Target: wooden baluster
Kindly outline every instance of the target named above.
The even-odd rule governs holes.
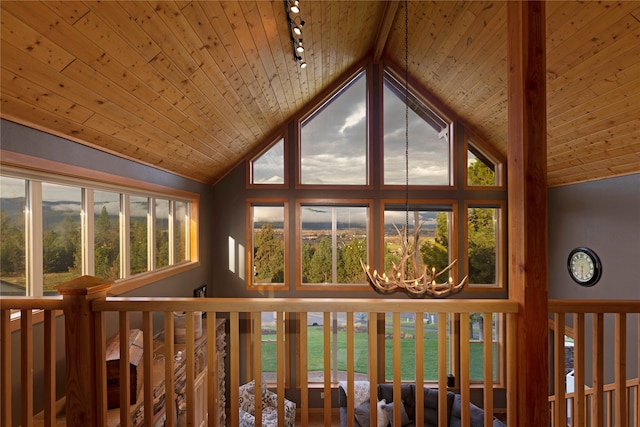
[[[185,348],[186,354],[186,416],[187,426],[195,426],[195,365],[194,361],[195,353],[195,339],[194,316],[194,311],[188,311],[185,313],[186,331],[186,344]]]
[[[554,372],[555,416],[555,423],[560,426],[566,425],[567,417],[566,411],[565,380],[565,366],[564,343],[565,321],[564,313],[554,313]]]
[[[219,423],[220,417],[218,405],[219,405],[218,386],[219,385],[218,368],[217,339],[217,313],[214,311],[207,311],[206,315],[207,329],[207,392],[207,403],[208,421],[207,425],[210,427],[216,427]]]
[[[602,313],[593,313],[592,339],[593,369],[593,383],[592,412],[592,425],[599,427],[603,427],[604,425],[604,346],[603,334],[604,326],[604,317]]]
[[[308,380],[308,317],[306,312],[298,313],[300,326],[299,335],[300,339],[299,346],[300,355],[299,366],[299,372],[301,392],[301,422],[303,426],[308,425],[309,417]]]
[[[261,396],[262,390],[262,368],[261,363],[262,341],[261,314],[260,312],[254,312],[252,315],[253,324],[252,333],[253,354],[253,373],[255,384],[254,404],[255,416],[255,427],[262,427],[262,400]]]
[[[43,349],[44,355],[44,421],[46,426],[55,426],[56,422],[56,338],[55,311],[51,310],[44,310],[44,347]]]
[[[106,419],[108,407],[107,400],[107,374],[106,363],[97,363],[96,368],[96,397],[97,419],[97,425],[100,427],[107,427],[107,419]],[[106,361],[106,332],[105,313],[101,311],[94,313],[96,344],[96,357],[98,361]]]
[[[424,314],[421,312],[414,313],[415,319],[415,357],[416,369],[415,376],[416,380],[415,397],[415,402],[424,402]],[[415,407],[415,416],[417,420],[423,420],[424,405],[416,404]]]
[[[230,425],[235,426],[239,425],[239,358],[240,354],[239,343],[239,312],[230,312],[230,348],[229,352],[230,360]]]
[[[174,343],[175,338],[174,319],[174,313],[171,311],[164,313],[164,347],[165,397],[165,401],[169,401],[173,404],[166,404],[166,423],[167,427],[173,427],[178,416],[177,409],[174,403],[176,399],[167,399],[166,396],[175,396],[175,369],[174,365],[175,351]]]
[[[461,424],[465,426],[470,425],[470,370],[470,346],[469,339],[470,317],[469,313],[461,313],[460,318],[460,385],[461,407]]]
[[[585,318],[584,313],[574,314],[574,396],[573,409],[571,415],[573,426],[581,426],[586,425],[586,412],[585,383]]]
[[[370,397],[370,405],[371,425],[377,425],[377,396],[378,374],[379,370],[378,361],[378,323],[378,314],[370,311],[368,320],[369,338],[369,375]]]
[[[33,317],[31,309],[21,310],[21,410],[22,427],[31,427],[33,424]]]
[[[0,353],[0,419],[1,426],[8,426],[12,425],[12,397],[11,352],[11,310],[7,309],[3,309],[0,313]]]
[[[515,426],[518,419],[517,412],[518,408],[517,391],[518,393],[517,380],[518,371],[517,366],[517,313],[507,313],[507,335],[506,339],[507,343],[506,356],[507,365],[506,369],[507,373],[507,426]],[[554,419],[551,416],[551,421]]]
[[[324,412],[323,414],[325,423],[325,427],[331,427],[332,423],[331,391],[331,358],[329,352],[331,348],[331,312],[324,312],[324,325],[323,329],[324,337],[323,343],[324,361]]]
[[[615,426],[627,426],[627,400],[626,377],[626,313],[616,313],[615,318],[615,408]]]
[[[279,427],[284,427],[285,417],[284,418],[285,409],[284,411],[285,397],[285,386],[284,382],[286,374],[285,371],[285,358],[286,356],[284,315],[282,311],[278,311],[276,315],[276,320],[277,324],[276,329],[276,344],[277,366],[276,370],[277,376],[277,402],[278,424]]]
[[[153,327],[151,315],[151,312],[146,311],[142,313],[143,327],[143,369],[144,373],[143,377],[144,409],[144,415],[145,425],[154,425],[154,413],[153,366],[154,362],[153,351]]]
[[[393,320],[393,401],[399,404],[401,401],[401,385],[402,380],[401,359],[401,321],[400,312],[393,312],[392,318]],[[390,420],[392,425],[401,426],[401,411],[397,410],[394,410],[394,420]]]
[[[120,410],[120,427],[126,427],[130,426],[131,422],[129,411],[130,403],[130,383],[131,379],[130,370],[129,343],[130,329],[129,312],[119,312],[119,346],[120,350],[119,371],[119,386],[120,400],[119,404]]]
[[[448,425],[447,394],[447,380],[448,372],[446,356],[447,344],[447,313],[438,313],[438,385],[438,427],[445,427]]]
[[[483,347],[484,351],[484,394],[484,424],[488,426],[493,425],[493,346],[492,337],[493,313],[484,312],[483,315],[483,331],[484,343]]]
[[[348,392],[347,407],[347,418],[349,427],[353,426],[355,418],[355,414],[354,399],[350,398],[352,397],[355,389],[354,384],[354,319],[353,312],[347,312],[346,315],[347,326],[346,331],[346,337],[347,379],[347,388]]]

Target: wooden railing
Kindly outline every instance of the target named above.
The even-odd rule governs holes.
[[[56,350],[55,346],[57,332],[55,319],[56,313],[64,309],[64,302],[61,297],[34,298],[30,297],[20,297],[16,298],[0,298],[0,422],[1,426],[12,426],[12,351],[11,344],[12,334],[11,321],[12,313],[20,313],[20,348],[19,357],[20,367],[19,375],[21,387],[20,394],[20,425],[25,426],[31,426],[34,411],[33,407],[34,395],[34,366],[33,357],[34,347],[43,352],[44,359],[43,366],[43,408],[44,418],[48,421],[48,425],[55,425],[56,409]],[[42,340],[34,346],[33,313],[40,311],[44,313]]]
[[[329,426],[337,403],[332,401],[331,360],[329,350],[331,327],[328,316],[334,312],[345,313],[346,323],[347,394],[349,419],[354,420],[353,388],[354,384],[354,313],[367,312],[370,319],[377,319],[380,313],[393,313],[393,363],[394,395],[399,398],[401,380],[400,333],[400,313],[416,313],[415,340],[416,368],[415,383],[422,384],[426,381],[422,370],[424,349],[423,330],[423,312],[438,313],[438,361],[438,378],[436,386],[439,390],[440,408],[446,408],[447,376],[447,315],[459,316],[461,325],[468,325],[470,313],[483,313],[486,319],[492,319],[494,313],[504,313],[509,318],[515,315],[518,305],[505,300],[428,300],[316,299],[212,299],[109,298],[94,302],[93,309],[98,315],[97,325],[103,324],[102,313],[118,311],[120,320],[120,336],[128,336],[127,318],[129,313],[142,312],[144,336],[152,336],[151,312],[164,312],[164,331],[171,331],[173,327],[173,311],[186,312],[186,328],[187,343],[193,342],[194,332],[192,317],[194,312],[205,312],[208,320],[220,315],[228,316],[229,328],[229,367],[228,376],[230,387],[229,421],[231,426],[239,424],[238,392],[241,378],[241,316],[248,312],[252,326],[249,340],[252,344],[250,354],[245,355],[253,368],[249,375],[254,378],[258,391],[262,384],[261,313],[276,312],[276,337],[277,359],[275,392],[278,396],[279,413],[284,414],[285,379],[287,375],[285,363],[285,316],[296,315],[300,329],[297,336],[300,401],[296,402],[299,420],[303,426],[309,423],[309,390],[307,362],[307,312],[323,312],[324,343],[324,404],[322,417]],[[468,425],[470,414],[469,406],[471,393],[470,368],[469,327],[460,327],[460,364],[458,392],[461,396],[461,418],[464,425]],[[368,322],[369,367],[368,378],[372,394],[377,396],[377,384],[384,381],[379,378],[378,344],[384,335],[375,322]],[[488,426],[494,418],[492,399],[494,385],[493,360],[493,344],[489,338],[483,345],[484,363],[485,415]],[[208,391],[215,394],[215,349],[208,345],[209,377]],[[193,369],[189,367],[189,358],[194,348],[187,347],[187,390],[193,390]],[[187,395],[187,425],[195,425],[195,408],[189,403],[194,400]],[[209,420],[217,419],[215,397],[209,399]],[[149,349],[151,344],[144,341],[145,367],[151,362]],[[149,399],[145,398],[145,419],[152,419],[154,408],[146,403]],[[446,409],[439,412],[441,426],[447,426],[448,415]],[[492,321],[484,322],[485,336],[492,337]],[[423,407],[416,405],[416,419],[423,419]],[[423,388],[417,387],[416,401],[423,401]],[[98,401],[105,401],[104,390],[99,390]],[[261,419],[259,404],[256,408],[256,421]],[[126,409],[121,409],[122,422],[128,415]],[[145,375],[145,395],[150,392]],[[170,360],[171,350],[167,349],[165,360]],[[207,336],[207,342],[214,342],[214,336]],[[167,422],[170,426],[172,417],[167,414]],[[398,424],[401,412],[396,410]],[[167,394],[171,391],[171,385],[167,385]],[[106,337],[98,337],[99,342]]]
[[[261,313],[277,312],[275,337],[277,357],[275,383],[271,384],[278,397],[278,413],[283,415],[286,390],[296,389],[298,424],[308,425],[311,412],[309,397],[315,386],[308,383],[307,312],[322,312],[325,355],[324,380],[320,386],[325,396],[320,416],[330,425],[337,403],[332,398],[331,362],[328,350],[331,338],[330,313],[344,313],[346,326],[346,381],[349,419],[354,420],[354,387],[355,313],[367,313],[369,319],[378,319],[382,313],[390,313],[392,320],[392,336],[394,400],[400,396],[401,376],[400,313],[415,313],[415,384],[426,382],[423,370],[424,336],[423,313],[437,313],[438,369],[437,380],[430,385],[438,390],[439,408],[446,408],[447,375],[449,368],[447,364],[448,334],[457,334],[458,347],[452,355],[458,364],[456,391],[461,396],[461,425],[469,425],[469,406],[471,393],[469,328],[460,326],[456,332],[448,329],[447,315],[457,319],[460,325],[468,325],[471,313],[483,313],[486,319],[492,319],[493,312],[501,314],[506,322],[506,337],[499,351],[506,356],[506,384],[517,374],[518,360],[512,360],[517,303],[506,300],[385,300],[363,299],[278,299],[108,298],[103,283],[91,283],[87,288],[71,287],[62,291],[64,298],[2,298],[0,302],[2,320],[1,337],[1,416],[3,427],[12,424],[12,388],[10,311],[18,308],[22,315],[20,358],[21,405],[19,425],[34,426],[33,387],[33,352],[31,318],[31,309],[45,310],[44,408],[40,417],[44,426],[56,426],[55,366],[55,312],[62,309],[65,315],[66,381],[66,425],[107,425],[107,398],[105,358],[108,319],[116,318],[122,348],[126,346],[132,317],[142,318],[144,382],[143,390],[145,426],[154,418],[152,365],[154,331],[164,329],[166,344],[164,350],[165,394],[172,397],[174,390],[173,349],[174,312],[186,312],[186,425],[193,426],[196,420],[194,361],[195,328],[192,321],[196,312],[205,312],[208,320],[224,317],[228,323],[227,379],[229,384],[228,425],[239,425],[238,389],[242,381],[254,378],[258,391],[262,384]],[[624,313],[638,313],[639,303],[579,303],[550,301],[550,311],[554,313],[556,331],[566,330],[563,313],[575,313],[573,336],[576,348],[576,394],[564,394],[564,354],[558,349],[559,338],[555,339],[554,363],[562,368],[555,373],[557,395],[549,402],[555,426],[566,425],[566,401],[574,402],[572,425],[588,425],[579,418],[591,406],[591,419],[604,419],[604,412],[615,413],[615,426],[638,419],[638,380],[627,381],[623,376],[626,328]],[[616,320],[616,377],[610,406],[605,406],[608,387],[602,385],[604,368],[602,337],[604,313],[614,313]],[[215,328],[207,328],[207,397],[208,425],[215,426],[218,419]],[[378,322],[368,322],[368,378],[372,395],[376,395],[382,363],[379,350],[385,335]],[[483,376],[485,425],[491,425],[493,410],[494,346],[489,338],[483,345]],[[584,313],[594,313],[594,390],[584,392]],[[121,352],[121,368],[119,425],[130,426],[128,358],[126,352]],[[296,383],[287,383],[286,340],[296,341]],[[175,426],[176,407],[166,404],[166,425]],[[516,413],[516,399],[507,392],[507,413]],[[285,318],[295,318],[299,328],[295,332],[287,330]],[[438,426],[447,426],[447,412],[440,410]],[[484,321],[484,337],[492,336],[492,324]],[[423,388],[416,387],[416,401],[423,401]],[[242,342],[251,342],[247,355],[242,353]],[[423,409],[417,404],[416,419],[422,419]],[[260,409],[258,404],[255,424],[260,425]],[[375,419],[375,400],[372,399],[371,413]],[[396,422],[400,422],[400,411],[395,411]],[[623,403],[633,397],[634,403]]]
[[[636,358],[635,362],[627,360],[627,346],[635,346],[634,353],[640,355],[640,332],[628,335],[627,326],[630,321],[636,322],[636,330],[640,331],[640,301],[579,301],[558,300],[549,302],[549,311],[552,315],[553,342],[554,394],[549,397],[552,426],[636,426],[640,424],[639,418],[640,398],[638,378],[628,379],[626,367],[631,363],[635,363],[637,371],[640,374],[640,357]],[[574,358],[574,393],[566,393],[565,350],[565,336],[573,340]],[[613,362],[608,366],[614,377],[613,383],[606,384],[605,369],[605,359],[606,355],[605,336],[609,336],[613,342],[613,349],[609,349],[609,353],[613,353]],[[585,358],[585,354],[591,354],[592,360],[588,369]],[[607,320],[611,320],[613,324],[605,324]]]

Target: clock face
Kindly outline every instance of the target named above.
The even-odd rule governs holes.
[[[574,281],[583,286],[592,286],[599,280],[601,273],[601,265],[598,256],[591,250],[587,248],[577,248],[572,250],[569,256],[567,265],[570,275]]]

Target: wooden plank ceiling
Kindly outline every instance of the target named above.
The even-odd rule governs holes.
[[[360,61],[373,58],[404,64],[404,2],[362,1],[300,1],[307,69],[302,70],[294,63],[283,1],[91,1],[1,1],[1,117],[12,120],[200,181],[213,183],[280,128],[288,119]],[[547,2],[548,184],[553,186],[640,172],[640,3],[636,1],[600,2]],[[506,5],[501,1],[443,2],[409,2],[409,52],[410,74],[485,139],[505,154],[507,145],[506,46]]]

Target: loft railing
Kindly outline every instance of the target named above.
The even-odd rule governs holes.
[[[549,313],[553,315],[551,326],[553,330],[553,350],[554,394],[549,397],[552,426],[640,426],[640,398],[638,378],[628,379],[627,368],[633,362],[640,375],[640,357],[633,361],[627,359],[627,347],[634,346],[633,353],[640,355],[640,301],[598,301],[552,300],[549,304]],[[566,393],[565,350],[565,337],[573,341],[574,392]],[[605,373],[605,359],[608,348],[613,360],[607,367],[613,367],[613,383],[607,384]],[[605,335],[611,336],[613,350],[605,345]],[[628,333],[628,325],[635,321],[636,334]],[[591,354],[591,363],[587,365],[585,355]]]
[[[106,287],[99,283],[90,283],[84,288],[77,284],[62,290],[63,298],[1,298],[0,303],[1,321],[1,420],[3,426],[55,425],[61,420],[56,412],[55,382],[57,374],[55,356],[55,313],[62,309],[65,315],[66,393],[66,425],[107,425],[105,354],[107,320],[117,316],[119,337],[129,337],[131,315],[142,318],[144,382],[143,391],[145,424],[154,419],[152,375],[154,327],[165,329],[165,341],[172,344],[173,312],[186,312],[186,425],[195,425],[196,413],[194,358],[195,329],[191,321],[197,312],[205,312],[208,320],[224,317],[228,323],[227,349],[229,394],[227,410],[230,425],[239,425],[238,391],[242,373],[245,379],[254,377],[258,391],[261,385],[261,312],[275,312],[277,361],[274,390],[278,396],[278,413],[284,414],[286,340],[297,340],[297,383],[287,387],[300,389],[297,404],[298,424],[307,425],[310,417],[307,357],[308,312],[322,312],[325,320],[334,312],[345,313],[348,418],[353,421],[354,409],[353,399],[355,334],[354,313],[367,312],[372,320],[382,313],[392,313],[392,339],[394,396],[400,396],[400,313],[437,313],[438,379],[432,386],[439,390],[440,408],[446,408],[447,375],[447,315],[452,315],[466,326],[472,313],[484,313],[486,319],[491,319],[494,312],[504,314],[506,329],[506,348],[499,350],[506,356],[507,384],[517,374],[518,364],[514,357],[516,304],[507,300],[391,300],[349,299],[270,299],[106,298]],[[556,313],[555,330],[568,330],[560,313],[577,313],[573,328],[576,351],[576,387],[586,382],[579,379],[578,370],[585,371],[580,341],[584,313],[596,312],[594,358],[596,367],[594,377],[603,382],[604,361],[601,331],[605,313],[616,315],[616,347],[621,357],[617,358],[612,410],[605,408],[607,385],[593,387],[593,404],[578,395],[565,395],[563,387],[555,386],[561,392],[549,400],[555,426],[566,425],[566,401],[573,401],[574,426],[579,424],[580,407],[592,406],[591,419],[604,418],[598,414],[608,412],[616,414],[617,425],[639,419],[637,381],[623,381],[621,365],[639,362],[623,360],[627,343],[622,313],[638,313],[640,302],[581,305],[575,302],[550,301],[550,312]],[[34,409],[33,349],[42,347],[34,343],[31,314],[35,309],[44,311],[44,387],[43,410]],[[457,389],[462,401],[462,425],[469,425],[469,405],[471,392],[469,328],[459,327],[459,365]],[[216,363],[215,328],[207,328],[207,398],[208,425],[215,426],[218,415],[216,384],[218,371]],[[376,385],[385,380],[380,377],[378,345],[385,335],[376,322],[368,322],[368,378],[372,395],[377,393]],[[331,328],[328,321],[322,324],[324,341],[324,381],[321,386],[325,397],[322,413],[326,425],[330,425],[336,403],[332,398],[331,364],[329,350]],[[488,338],[482,346],[483,361],[485,424],[491,425],[493,414],[493,343]],[[12,359],[10,316],[13,309],[21,310],[20,352],[20,391],[12,394]],[[424,342],[422,316],[417,315],[415,331],[415,384],[425,382],[423,367]],[[165,391],[169,397],[174,390],[173,351],[170,344],[164,347]],[[284,321],[287,312],[296,316],[298,328],[294,339]],[[119,425],[132,425],[127,403],[120,405]],[[166,425],[175,425],[177,407],[166,405]],[[122,402],[127,402],[130,378],[125,374],[120,386]],[[247,340],[253,343],[243,362],[240,358],[245,333],[251,334]],[[12,423],[12,400],[21,401],[18,423]],[[507,414],[516,412],[515,397],[507,390]],[[491,322],[484,322],[484,337],[491,337]],[[440,411],[439,426],[446,426],[446,411]],[[122,369],[129,365],[125,351],[120,361]],[[422,401],[422,387],[417,387],[416,401]],[[557,344],[553,362],[559,366],[559,352]],[[422,409],[417,404],[416,418],[422,417]],[[245,328],[243,322],[250,318],[251,328]],[[560,371],[556,369],[555,382],[560,382]],[[121,338],[121,347],[126,346],[126,338]],[[632,403],[624,404],[623,394]],[[256,416],[258,426],[261,418],[258,410]]]

